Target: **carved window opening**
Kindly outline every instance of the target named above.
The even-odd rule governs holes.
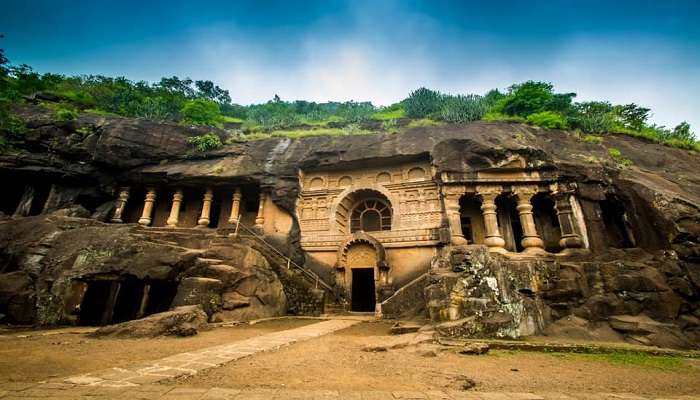
[[[354,207],[350,218],[351,232],[362,231],[371,232],[391,230],[391,209],[385,201],[375,198],[371,198],[362,201]]]

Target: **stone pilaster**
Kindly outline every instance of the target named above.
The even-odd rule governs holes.
[[[144,201],[144,205],[142,215],[138,222],[141,225],[146,226],[150,225],[152,221],[151,217],[156,196],[156,192],[154,188],[148,188],[146,196]]]
[[[242,197],[242,193],[240,188],[236,188],[233,195],[232,200],[231,212],[228,221],[231,225],[237,223],[240,215],[240,206]]]
[[[451,186],[444,189],[444,200],[447,217],[450,229],[451,243],[455,245],[462,245],[467,244],[467,240],[464,236],[461,225],[460,206],[460,199],[466,190],[461,186]]]
[[[575,188],[568,187],[560,184],[555,192],[552,193],[555,201],[555,207],[561,231],[561,238],[559,244],[564,249],[575,249],[583,247],[583,240],[577,232],[575,226],[576,222],[575,222],[571,204],[571,197]]]
[[[200,216],[198,220],[198,227],[205,228],[209,225],[211,220],[210,218],[211,206],[213,198],[213,192],[211,188],[207,188],[203,197],[202,210]]]
[[[130,192],[128,187],[121,187],[119,193],[119,195],[116,201],[114,213],[111,222],[118,223],[122,223],[123,221],[122,216],[129,197]]]
[[[523,233],[523,238],[521,242],[525,252],[530,253],[544,253],[544,242],[538,235],[533,215],[533,207],[531,203],[531,199],[538,191],[537,186],[519,186],[514,188],[514,193],[517,200],[517,209]]]
[[[501,193],[502,189],[500,186],[477,186],[477,193],[483,203],[481,207],[486,233],[484,243],[488,246],[490,251],[495,252],[505,252],[505,241],[500,232],[497,219],[497,208],[495,202],[496,197]]]
[[[260,230],[262,231],[264,227],[264,208],[267,197],[266,193],[262,192],[261,192],[260,196],[258,212],[255,221],[255,227]]]
[[[166,222],[167,226],[172,227],[177,227],[179,221],[179,217],[180,209],[183,198],[183,193],[181,189],[177,189],[174,194],[170,212],[169,216]]]

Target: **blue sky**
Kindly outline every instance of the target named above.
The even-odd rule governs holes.
[[[424,86],[451,93],[480,93],[530,79],[553,82],[557,91],[578,93],[577,101],[599,99],[620,103],[634,102],[654,109],[653,121],[672,127],[684,119],[700,132],[700,0],[577,1],[573,0],[485,1],[338,1],[129,1],[58,1],[0,0],[0,32],[7,36],[0,43],[13,63],[28,63],[41,72],[58,72],[68,74],[101,74],[153,81],[169,75],[211,80],[229,90],[234,101],[244,104],[265,101],[277,94],[284,99],[329,100],[369,100],[382,106],[400,100],[417,87]]]

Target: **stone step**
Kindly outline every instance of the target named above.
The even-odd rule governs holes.
[[[201,257],[197,257],[197,261],[204,264],[213,265],[218,265],[225,264],[224,260],[220,259],[212,258]]]

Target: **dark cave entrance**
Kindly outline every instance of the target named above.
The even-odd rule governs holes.
[[[471,244],[482,244],[485,237],[485,230],[481,208],[482,203],[475,195],[467,194],[461,198],[459,202],[460,206],[460,221],[462,232],[466,240]]]
[[[155,281],[147,281],[138,279],[132,276],[116,279],[101,279],[86,281],[87,288],[80,304],[78,319],[78,324],[83,325],[97,326],[123,322],[144,317],[148,315],[168,310],[177,292],[178,282],[161,280]]]
[[[351,307],[351,311],[366,312],[375,312],[376,300],[374,274],[374,268],[352,268],[352,284]]]
[[[631,227],[626,215],[624,203],[614,196],[606,196],[605,200],[599,202],[600,209],[608,240],[609,246],[617,248],[630,248],[635,246],[635,242]]]
[[[22,198],[25,188],[25,184],[3,173],[2,177],[4,182],[7,182],[8,186],[4,195],[0,197],[0,211],[5,214],[10,216],[14,214]]]
[[[506,243],[505,247],[508,251],[515,252],[522,252],[524,249],[522,245],[523,233],[516,202],[513,198],[505,195],[500,195],[496,200],[498,224],[502,235]]]
[[[81,325],[98,326],[109,322],[104,322],[105,311],[109,304],[110,296],[112,289],[113,282],[106,280],[98,280],[89,282],[81,304],[78,322]]]
[[[560,252],[562,249],[559,243],[561,237],[561,230],[555,206],[555,202],[551,197],[544,193],[539,193],[532,198],[531,203],[533,207],[533,217],[537,231],[544,243],[545,251],[552,253]]]

